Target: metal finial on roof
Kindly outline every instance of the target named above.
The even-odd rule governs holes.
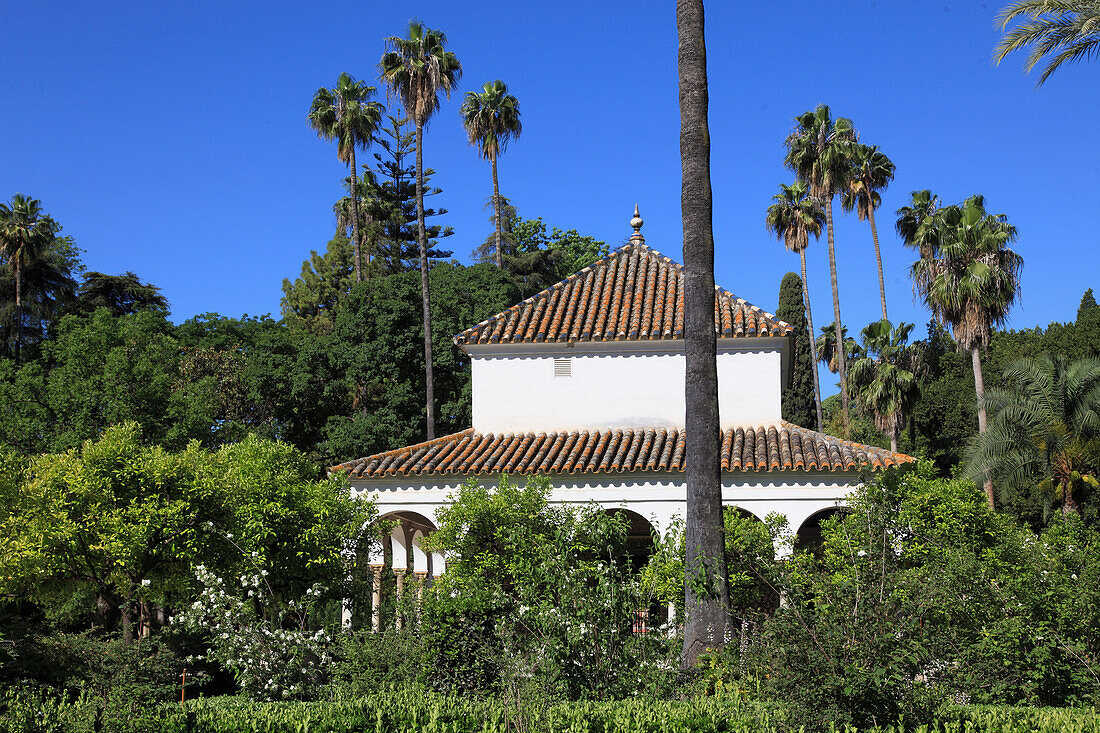
[[[630,238],[630,242],[633,244],[644,244],[644,238],[640,231],[641,227],[643,226],[644,222],[640,215],[638,204],[635,204],[634,215],[630,222],[630,224],[634,231]]]

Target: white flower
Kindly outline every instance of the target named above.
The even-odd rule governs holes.
[[[140,582],[143,587],[147,587],[150,585],[151,581],[150,579],[144,579]]]

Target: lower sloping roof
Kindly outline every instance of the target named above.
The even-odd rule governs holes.
[[[352,479],[436,475],[629,473],[640,472],[683,472],[685,445],[683,430],[663,428],[625,428],[604,430],[482,434],[470,429],[426,442],[361,458],[332,467],[331,471],[348,471]],[[909,456],[847,441],[783,422],[769,426],[729,428],[723,432],[721,454],[723,471],[849,471],[865,466],[878,470],[915,460]]]

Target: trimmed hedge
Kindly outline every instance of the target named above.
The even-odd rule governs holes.
[[[787,729],[773,711],[730,696],[681,701],[636,700],[550,704],[534,710],[520,711],[506,702],[456,698],[408,688],[384,691],[355,700],[328,702],[288,702],[260,703],[237,697],[200,699],[183,704],[162,704],[140,713],[117,717],[102,709],[98,698],[83,696],[73,700],[61,700],[39,691],[21,690],[0,692],[0,733],[94,733],[98,731],[125,733],[344,733],[378,733],[420,731],[435,733],[504,733],[517,730],[552,733],[778,733]],[[955,719],[926,725],[889,726],[872,730],[883,733],[1100,733],[1100,713],[1096,709],[1010,708],[962,708]]]

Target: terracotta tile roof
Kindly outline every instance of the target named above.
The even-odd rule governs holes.
[[[455,344],[561,342],[680,339],[684,333],[683,266],[642,244],[632,242],[551,287],[455,336]],[[791,326],[721,288],[716,288],[715,321],[718,336],[723,338],[782,336],[791,331]]]
[[[490,474],[502,473],[521,474],[545,473],[558,474],[647,472],[683,472],[685,445],[683,431],[675,429],[634,428],[597,431],[568,431],[540,433],[477,434],[471,429],[427,442],[347,462],[329,469],[348,471],[352,478],[378,478],[395,476]],[[864,465],[881,469],[912,461],[910,456],[834,438],[784,422],[776,425],[727,429],[722,436],[722,467],[724,471],[836,471],[856,469]]]

